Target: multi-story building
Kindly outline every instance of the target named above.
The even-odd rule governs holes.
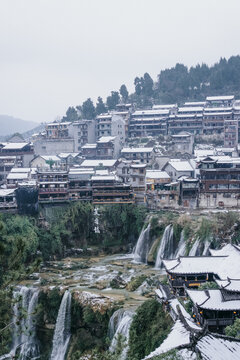
[[[17,210],[17,205],[16,198],[15,189],[0,189],[0,213],[1,211],[6,212],[16,212]]]
[[[163,166],[162,170],[166,171],[168,173],[172,180],[176,181],[177,180],[181,177],[183,176],[190,177],[194,177],[194,169],[190,162],[191,161],[185,160],[176,159],[172,159],[166,163],[167,164]]]
[[[135,202],[133,192],[131,186],[122,182],[117,176],[113,174],[107,175],[96,175],[92,176],[91,180],[92,186],[92,200],[93,204],[101,204],[122,203],[129,203],[131,204]]]
[[[168,124],[168,133],[171,134],[177,134],[180,132],[185,131],[189,132],[193,134],[200,134],[202,133],[203,121],[203,107],[201,106],[187,106],[185,107],[181,107],[179,108],[177,113],[173,115],[169,115]]]
[[[238,144],[238,131],[239,120],[233,119],[231,120],[224,120],[224,146],[227,148],[232,147],[236,148]]]
[[[101,136],[97,142],[96,153],[96,159],[115,159],[119,157],[121,147],[120,146],[119,142],[119,138],[114,136],[109,136],[105,137],[103,136],[102,138]]]
[[[240,158],[228,158],[224,157],[216,159],[213,157],[208,157],[203,160],[199,163],[201,184],[200,195],[200,207],[238,207],[240,204]]]
[[[167,131],[167,126],[168,118],[170,114],[170,109],[152,109],[150,110],[139,110],[132,113],[129,123],[129,136],[132,137],[156,136],[162,135],[166,135],[168,130]]]
[[[203,113],[198,114],[186,113],[181,113],[183,114],[171,115],[169,116],[168,123],[168,133],[171,134],[177,134],[180,132],[185,131],[190,132],[194,134],[202,134],[203,124]]]
[[[146,201],[148,208],[155,210],[165,208],[173,208],[175,209],[179,207],[179,182],[171,182],[171,177],[165,171],[157,170],[147,170],[146,175],[146,182],[145,180],[146,188]]]
[[[80,121],[73,122],[69,127],[69,134],[74,140],[74,150],[75,152],[79,152],[81,150],[82,146],[88,143],[93,144],[91,143],[95,143],[96,139],[95,132],[95,120],[78,120]]]
[[[232,107],[227,107],[221,106],[223,107],[207,107],[204,109],[203,116],[203,133],[206,134],[213,134],[222,133],[224,130],[224,122],[227,120],[232,120],[233,118],[233,114]]]
[[[101,137],[105,137],[114,136],[119,138],[119,143],[123,146],[125,142],[126,136],[126,127],[125,120],[121,113],[117,114],[113,113],[105,113],[107,114],[102,114],[96,117],[96,136],[98,140]]]
[[[11,170],[12,168],[16,166],[16,156],[0,156],[0,184],[4,184],[2,183],[6,182],[6,178],[8,174]]]
[[[33,159],[34,155],[33,147],[31,143],[29,142],[20,142],[18,143],[2,143],[0,146],[0,155],[3,156],[16,156],[16,166],[19,167],[28,167],[31,160]]]
[[[87,169],[71,168],[68,175],[69,181],[69,199],[72,201],[78,200],[81,201],[92,201],[92,195],[91,178],[95,173],[95,171],[91,169]]]
[[[233,95],[229,95],[231,96],[210,96],[206,97],[206,107],[232,107],[235,99]]]
[[[47,138],[50,139],[68,138],[69,136],[69,127],[71,124],[71,122],[59,122],[55,121],[57,122],[49,123],[47,124],[45,128]]]
[[[151,148],[140,147],[136,148],[123,148],[121,151],[121,155],[124,159],[133,161],[137,160],[141,162],[141,163],[145,163],[147,164],[153,161],[154,159],[154,150],[151,146]]]
[[[69,190],[68,171],[61,170],[57,169],[42,169],[37,171],[37,178],[39,197],[39,203],[60,202],[64,202],[69,200]]]
[[[193,153],[194,135],[190,133],[186,132],[179,132],[181,133],[177,134],[171,136],[173,143],[172,148],[175,152],[184,154],[186,153],[191,154]]]
[[[43,137],[37,138],[34,142],[34,151],[35,155],[56,155],[63,152],[68,153],[73,153],[75,149],[75,144],[74,139],[69,137],[67,138],[46,138],[45,136],[41,136]]]
[[[35,138],[33,143],[35,155],[56,155],[62,152],[75,152],[75,145],[73,137],[70,133],[71,127],[71,122],[54,122],[46,125],[45,132]]]
[[[197,102],[193,101],[195,102],[186,102],[184,103],[184,107],[205,107],[206,103],[205,101],[201,101]]]
[[[27,168],[15,168],[13,167],[6,177],[6,185],[8,189],[15,189],[18,187],[19,183],[26,182],[30,181],[32,178],[32,172],[35,172],[35,169]]]

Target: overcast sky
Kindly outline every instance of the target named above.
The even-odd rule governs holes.
[[[148,72],[156,80],[157,74],[163,69],[174,66],[178,61],[189,66],[204,62],[211,65],[223,57],[240,54],[240,19],[240,0],[70,0],[0,0],[0,113],[35,121],[51,121],[65,113],[69,105],[77,106],[89,97],[95,101],[100,94],[104,98],[113,90],[118,90],[124,82],[132,92],[134,78]]]

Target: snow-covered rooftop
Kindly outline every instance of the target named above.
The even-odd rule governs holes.
[[[202,359],[205,360],[239,360],[240,348],[240,342],[236,340],[237,341],[233,341],[226,339],[222,337],[215,336],[211,334],[208,334],[200,339],[197,343],[196,347],[200,351]]]
[[[95,175],[91,177],[92,181],[115,181],[117,179],[115,175]]]
[[[240,300],[232,300],[224,301],[223,296],[222,298],[221,290],[217,289],[213,289],[205,291],[205,290],[201,291],[197,290],[191,290],[187,289],[186,292],[187,290],[188,295],[193,302],[193,303],[197,305],[203,309],[217,310],[221,311],[234,310],[240,310]]]
[[[116,137],[114,136],[102,136],[102,138],[101,136],[97,142],[98,143],[107,143],[111,141],[115,140]]]
[[[190,343],[190,333],[184,326],[180,320],[177,320],[173,326],[171,331],[168,336],[159,347],[152,352],[147,356],[143,359],[145,360],[153,358],[159,355],[167,352],[179,346],[186,345]]]
[[[221,113],[230,112],[232,111],[232,107],[206,107],[205,109],[204,107],[204,112],[216,113],[217,112]]]
[[[30,143],[22,142],[20,143],[8,143],[2,148],[5,150],[20,150],[25,147],[25,146],[29,144]]]
[[[169,161],[168,164],[172,166],[176,171],[193,171],[193,169],[190,163],[188,162],[190,161],[184,160],[173,159]]]
[[[42,158],[46,161],[56,161],[54,162],[60,161],[60,158],[58,156],[54,155],[41,155]]]
[[[0,189],[0,197],[3,197],[13,195],[15,191],[15,189]]]
[[[206,97],[206,100],[209,101],[219,101],[232,100],[234,99],[234,95],[230,95],[228,96],[210,96]]]
[[[205,105],[205,101],[201,101],[203,102],[186,102],[185,101],[184,106],[189,107],[187,106],[191,107],[200,106],[204,106]]]
[[[229,112],[205,112],[204,115],[207,116],[229,116],[233,113]]]
[[[31,169],[29,168],[12,168],[10,172],[13,173],[29,173]]]
[[[151,148],[143,147],[139,147],[137,148],[123,148],[121,151],[121,153],[151,153],[153,150],[152,146]]]
[[[169,109],[177,108],[177,104],[166,104],[164,105],[153,105],[152,108],[154,110]]]
[[[221,280],[217,280],[217,279],[215,280],[220,287],[225,289],[229,291],[238,292],[240,292],[240,279],[235,279]]]
[[[156,170],[147,170],[146,173],[146,179],[170,179],[170,177],[166,171]]]
[[[229,278],[234,279],[239,279],[240,249],[233,245],[229,244],[218,250],[209,249],[212,256],[205,257],[180,257],[179,259],[167,260],[163,260],[163,263],[167,270],[171,272],[176,274],[211,273],[218,275],[221,280],[225,280]]]
[[[98,160],[84,160],[82,164],[81,163],[81,167],[97,167],[101,166],[108,167],[112,167],[116,164],[117,160],[115,159],[102,159]]]
[[[193,321],[190,314],[186,311],[182,304],[179,302],[177,298],[175,298],[169,301],[170,306],[176,315],[178,316],[178,311],[177,307],[179,307],[180,310],[185,319],[185,320],[190,328],[194,331],[198,331],[197,332],[201,330],[201,327],[200,327],[195,323]]]
[[[161,109],[163,110],[156,109],[152,109],[150,110],[138,110],[133,113],[132,116],[136,116],[153,115],[167,115],[169,114],[169,110],[167,109]]]
[[[179,259],[167,260],[163,260],[163,263],[166,269],[171,272],[175,274],[184,274],[211,273],[215,273],[218,268],[219,268],[221,263],[225,260],[224,256],[211,257],[213,256],[199,257],[193,257],[189,256],[187,257],[180,257]]]
[[[96,143],[92,143],[92,144],[87,143],[81,147],[83,148],[81,149],[94,149],[98,146],[97,145]]]
[[[203,107],[201,106],[194,106],[192,107],[188,106],[186,107],[180,107],[178,110],[179,113],[191,112],[195,113],[196,112],[201,112],[203,111]]]
[[[75,152],[71,152],[69,153],[59,153],[58,156],[60,158],[66,158],[70,156],[75,157],[80,153]]]
[[[23,180],[28,179],[28,173],[9,173],[7,176],[7,180]]]

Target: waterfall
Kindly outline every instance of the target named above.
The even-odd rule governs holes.
[[[149,237],[150,229],[150,225],[149,223],[146,229],[143,228],[137,242],[135,250],[133,256],[134,254],[134,261],[140,263],[147,263],[147,257],[149,249]]]
[[[13,316],[12,339],[12,348],[9,354],[3,355],[0,359],[11,359],[16,357],[22,360],[33,359],[39,359],[39,347],[36,338],[36,333],[35,314],[38,301],[38,291],[34,288],[30,288],[23,286],[13,291]]]
[[[123,350],[121,354],[118,358],[120,360],[124,360],[127,358],[127,354],[129,347],[128,348],[129,333],[130,327],[133,319],[134,313],[128,310],[124,311],[125,310],[120,309],[121,311],[117,310],[112,316],[109,323],[109,333],[114,333],[109,350],[112,354],[116,351],[118,343],[119,337],[119,335],[122,335],[123,339]]]
[[[53,339],[53,344],[51,356],[50,360],[64,360],[70,338],[71,315],[71,294],[69,291],[65,291],[64,295],[61,302],[56,322]]]
[[[175,254],[174,257],[174,258],[178,258],[180,256],[184,256],[186,251],[186,243],[184,235],[184,230],[182,230],[179,243]]]
[[[126,311],[122,308],[120,308],[120,309],[114,312],[109,321],[108,330],[108,336],[110,340],[112,340],[119,324],[122,319],[123,316],[125,312]]]
[[[155,269],[160,269],[162,262],[162,258],[171,259],[174,257],[174,253],[173,248],[174,248],[173,239],[173,226],[170,224],[165,228],[161,241],[157,254],[155,266]]]
[[[209,248],[211,244],[211,241],[207,240],[206,240],[204,244],[204,247],[202,255],[205,256],[207,256],[209,253]]]
[[[199,237],[198,239],[196,239],[189,253],[189,256],[197,256],[201,255],[199,253],[199,248],[201,244],[200,241]]]

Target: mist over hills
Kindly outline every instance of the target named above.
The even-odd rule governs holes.
[[[23,133],[28,131],[38,126],[39,124],[35,122],[31,121],[22,120],[22,119],[6,115],[0,115],[0,137],[10,136],[12,134],[17,133],[15,132]]]

